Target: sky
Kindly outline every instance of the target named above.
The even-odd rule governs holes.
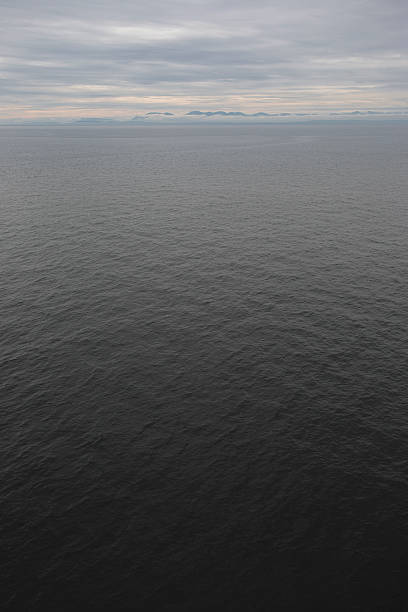
[[[408,0],[402,0],[160,0],[0,0],[0,121],[20,119],[107,117],[122,119],[149,112],[165,111],[183,114],[195,109],[277,113],[348,112],[355,110],[408,111]]]

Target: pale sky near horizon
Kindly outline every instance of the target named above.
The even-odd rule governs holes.
[[[246,1],[242,0],[185,0],[141,2],[128,0],[30,0],[0,0],[0,120],[20,118],[127,117],[150,111],[169,111],[182,114],[194,109],[254,112],[319,112],[365,110],[408,109],[408,0],[309,0]]]

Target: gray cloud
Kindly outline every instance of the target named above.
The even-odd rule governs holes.
[[[279,113],[318,110],[333,112],[360,108],[373,111],[395,107],[406,109],[408,102],[408,42],[407,38],[408,6],[405,0],[344,0],[341,4],[332,0],[312,0],[306,4],[300,0],[254,1],[175,0],[171,3],[154,0],[149,6],[131,0],[87,2],[72,0],[47,1],[3,0],[0,9],[0,118],[23,116],[74,116],[100,114],[101,109],[113,116],[128,116],[135,112],[162,111],[181,112],[202,106],[210,110],[217,110],[221,104],[234,111]]]

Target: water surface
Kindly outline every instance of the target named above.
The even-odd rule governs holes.
[[[118,610],[231,611],[310,610],[319,605],[327,610],[390,611],[404,609],[407,559],[408,496],[407,265],[408,123],[379,123],[188,127],[18,127],[0,129],[1,322],[0,327],[1,391],[1,570],[5,586],[4,610]]]

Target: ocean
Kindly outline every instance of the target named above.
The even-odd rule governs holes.
[[[408,529],[408,247],[408,121],[330,122],[305,124],[0,127],[0,271],[1,453],[0,472],[2,609],[23,611],[132,610],[144,612],[329,611],[388,612],[407,609]]]

